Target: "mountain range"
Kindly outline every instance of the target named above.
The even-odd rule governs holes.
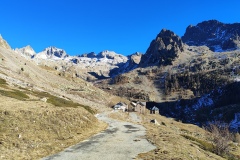
[[[30,45],[13,51],[38,65],[50,68],[56,71],[59,76],[68,77],[75,77],[94,82],[98,80],[98,85],[101,89],[111,88],[111,93],[117,95],[122,95],[131,100],[139,100],[161,102],[183,99],[190,99],[196,98],[196,100],[220,89],[225,88],[233,82],[238,82],[240,78],[239,73],[240,66],[238,57],[240,56],[239,45],[240,23],[229,24],[225,24],[216,20],[210,20],[199,23],[195,26],[188,26],[184,35],[181,38],[172,31],[163,28],[150,44],[145,54],[137,52],[128,56],[118,54],[113,51],[103,51],[97,54],[93,52],[75,56],[70,56],[62,49],[54,47],[49,47],[45,49],[40,53],[36,53]],[[196,117],[198,113],[194,111],[192,119],[185,118],[185,122],[199,123]],[[11,49],[7,42],[0,36],[0,45],[6,49]],[[168,107],[167,115],[181,117],[181,115],[171,112]],[[219,101],[213,96],[211,101],[219,105]],[[178,103],[174,104],[174,108],[179,107]],[[178,98],[183,97],[182,92],[185,92],[185,98]],[[234,112],[230,117],[234,118]],[[195,105],[192,102],[188,104]],[[197,110],[203,107],[199,106]]]
[[[240,43],[239,39],[240,29],[240,23],[229,24],[225,24],[216,20],[210,20],[199,23],[195,26],[192,25],[188,26],[184,35],[180,37],[170,30],[163,29],[151,43],[145,54],[139,53],[126,56],[118,54],[113,51],[103,51],[97,54],[93,52],[76,56],[70,56],[62,49],[54,47],[48,47],[38,54],[29,46],[14,50],[18,53],[37,62],[39,64],[49,65],[49,67],[54,67],[59,68],[57,63],[61,61],[69,64],[64,67],[75,66],[82,72],[78,75],[84,79],[89,79],[93,80],[107,78],[130,71],[138,67],[158,66],[171,64],[173,59],[178,57],[179,53],[183,52],[186,46],[205,46],[214,52],[221,52],[235,50],[239,49]],[[10,47],[1,37],[1,44],[6,48],[10,48]],[[48,60],[48,64],[44,62]]]
[[[184,147],[189,146],[198,153],[203,153],[205,157],[211,159],[210,152],[215,154],[214,150],[204,148],[214,145],[206,143],[207,139],[202,138],[203,134],[199,135],[198,131],[188,130],[192,124],[199,126],[204,126],[217,121],[223,126],[228,126],[232,132],[240,132],[240,57],[239,42],[240,23],[226,24],[213,19],[199,23],[195,26],[191,25],[186,28],[185,34],[181,37],[167,29],[162,29],[150,43],[145,53],[137,52],[127,56],[108,50],[97,53],[93,52],[74,56],[68,55],[64,49],[51,46],[38,53],[30,46],[13,49],[0,35],[0,96],[2,101],[0,111],[1,115],[0,120],[4,123],[0,127],[0,132],[4,135],[0,137],[0,149],[4,148],[4,156],[11,157],[12,151],[8,148],[15,148],[16,156],[41,157],[63,149],[65,145],[69,146],[81,140],[106,128],[106,126],[98,121],[93,113],[106,111],[118,102],[123,102],[131,106],[132,102],[146,102],[147,109],[158,108],[159,114],[164,116],[147,114],[141,116],[146,126],[150,126],[149,135],[153,143],[158,138],[159,142],[169,143],[171,145],[175,144],[176,135],[186,143]],[[167,153],[175,154],[176,150],[171,148],[166,151],[160,152],[162,145],[153,151],[153,155],[160,154],[159,158],[165,155],[169,158]],[[160,118],[162,122],[158,126],[147,123],[149,117]],[[239,147],[235,147],[234,142],[231,153],[239,157]],[[110,116],[115,116],[120,119],[127,120],[125,116],[111,112]],[[164,133],[168,130],[174,131],[174,135]],[[174,139],[173,143],[167,139]],[[55,148],[51,146],[60,146],[60,148]],[[164,132],[159,133],[159,129]]]

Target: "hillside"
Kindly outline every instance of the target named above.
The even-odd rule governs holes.
[[[240,53],[238,49],[232,50],[233,48],[226,51],[216,52],[212,51],[208,46],[201,46],[202,42],[196,46],[190,46],[182,42],[181,38],[171,31],[162,29],[155,39],[151,42],[147,51],[141,58],[138,68],[129,72],[117,76],[107,80],[99,81],[95,85],[102,89],[115,95],[122,96],[133,101],[141,101],[150,102],[148,108],[151,108],[154,103],[160,110],[160,114],[179,119],[185,122],[201,125],[207,124],[210,121],[221,121],[226,123],[230,123],[231,128],[235,131],[239,131],[240,127],[239,122],[235,123],[235,118],[239,112],[239,87],[239,71],[240,65],[239,61]],[[207,29],[202,31],[207,35],[210,28],[216,29],[214,24],[225,25],[215,21],[202,22]],[[224,29],[231,30],[231,25]],[[220,39],[214,44],[221,44]],[[228,38],[223,36],[222,38]],[[230,86],[235,86],[234,88]]]
[[[118,54],[113,51],[104,51],[97,54],[93,52],[76,56],[70,56],[62,49],[55,47],[49,47],[37,54],[31,46],[13,50],[4,39],[0,36],[0,97],[1,101],[0,108],[0,150],[3,154],[0,159],[31,159],[40,158],[60,151],[67,147],[85,139],[94,134],[106,129],[107,125],[96,118],[94,114],[109,111],[112,106],[121,101],[128,104],[139,101],[146,102],[147,110],[156,107],[160,110],[157,115],[147,114],[136,114],[141,121],[136,121],[147,128],[147,139],[157,147],[154,151],[140,154],[138,158],[149,159],[239,159],[240,106],[240,64],[239,59],[240,55],[239,46],[239,24],[226,24],[213,20],[201,22],[195,26],[189,26],[182,38],[169,30],[163,28],[152,41],[145,54],[137,53],[127,56]],[[227,145],[223,153],[219,152],[215,141],[211,138],[215,135],[199,127],[207,127],[213,123],[218,122],[223,129],[226,125],[230,138],[223,142]],[[130,113],[111,112],[110,117],[124,121],[133,121]],[[160,123],[154,124],[149,122],[155,119]],[[225,136],[218,135],[217,140]]]
[[[38,65],[31,59],[26,58],[26,56],[21,55],[10,49],[0,47],[0,97],[1,101],[0,108],[0,119],[1,123],[0,130],[0,141],[1,159],[34,159],[43,157],[56,152],[85,139],[90,136],[106,128],[107,125],[97,120],[94,114],[106,110],[109,105],[116,103],[122,98],[110,95],[95,87],[91,84],[79,78],[73,77],[69,72],[64,76],[59,75],[58,71],[43,65]]]

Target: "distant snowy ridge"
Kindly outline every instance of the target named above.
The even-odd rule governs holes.
[[[117,53],[113,51],[110,51],[106,50],[96,54],[93,52],[76,56],[71,56],[67,54],[65,50],[57,48],[58,47],[48,47],[42,51],[38,53],[35,52],[32,47],[28,45],[28,46],[19,49],[15,49],[15,53],[16,52],[20,54],[26,58],[35,61],[38,65],[40,64],[51,67],[52,68],[66,68],[63,70],[65,70],[74,66],[77,71],[76,72],[80,73],[80,69],[84,75],[91,73],[91,74],[96,73],[95,76],[98,75],[97,77],[110,77],[111,72],[114,68],[114,75],[117,75],[123,72],[123,71],[126,72],[135,68],[136,68],[138,63],[130,63],[133,61],[138,61],[140,54],[138,56],[134,54],[131,56],[125,56]],[[135,66],[130,66],[133,65]]]
[[[60,59],[64,59],[70,56],[62,49],[61,49],[54,47],[49,47],[45,49],[41,52],[35,55],[37,56],[33,57],[33,58],[44,59],[52,59],[56,60]]]

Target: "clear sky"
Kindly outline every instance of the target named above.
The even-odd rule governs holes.
[[[191,24],[194,25],[205,20],[215,19],[225,23],[231,23],[240,22],[240,0],[182,0],[134,0],[0,0],[0,33],[8,42],[12,48],[20,48],[30,44],[36,52],[41,52],[45,47],[54,46],[64,49],[68,54],[73,55],[93,52],[97,53],[104,50],[112,50],[121,54],[128,55],[137,51],[145,53],[150,43],[163,28],[170,29],[180,36],[184,34],[186,27]]]

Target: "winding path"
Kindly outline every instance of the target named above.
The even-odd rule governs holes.
[[[140,153],[147,152],[156,148],[145,139],[145,128],[140,125],[127,122],[118,121],[107,117],[106,113],[104,113],[97,115],[97,119],[104,121],[110,125],[106,130],[101,132],[90,138],[74,146],[68,148],[61,152],[51,156],[43,158],[43,160],[67,160],[65,159],[72,160],[127,160],[134,159]]]

